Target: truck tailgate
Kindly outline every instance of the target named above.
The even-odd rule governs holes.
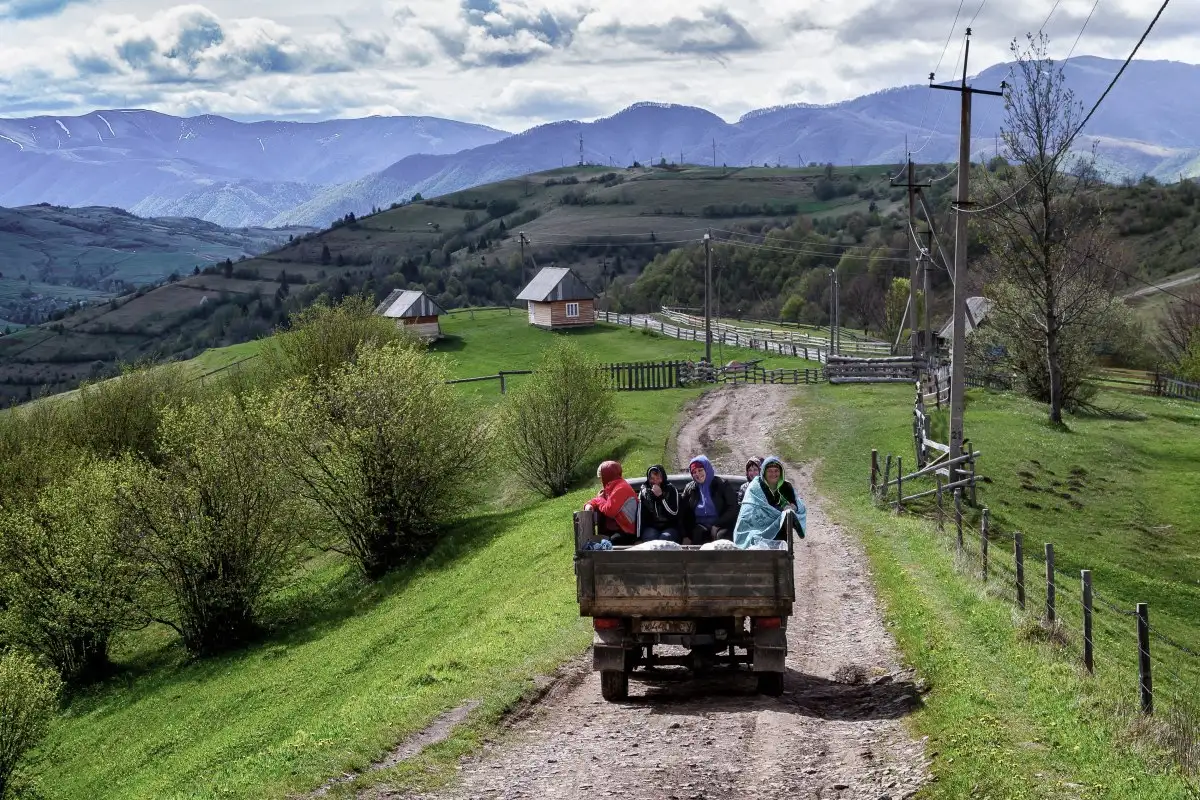
[[[576,565],[578,597],[581,616],[693,617],[724,616],[790,616],[795,594],[792,558],[787,551],[759,550],[734,551],[666,550],[628,551],[582,551],[577,556]]]

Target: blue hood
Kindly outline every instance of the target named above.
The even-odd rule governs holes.
[[[706,489],[711,485],[712,481],[715,476],[715,472],[710,460],[705,455],[701,455],[694,458],[689,462],[688,469],[690,475],[692,465],[699,464],[704,467],[706,474],[706,478],[703,485]]]

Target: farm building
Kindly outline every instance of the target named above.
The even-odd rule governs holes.
[[[529,284],[518,294],[516,299],[527,301],[530,324],[543,329],[554,330],[590,326],[595,322],[594,303],[596,295],[570,268],[542,268]]]
[[[397,324],[409,330],[422,339],[433,340],[440,338],[441,334],[439,320],[439,315],[446,313],[423,292],[397,289],[390,294],[376,307],[376,313],[390,319],[397,319]]]
[[[975,330],[983,324],[993,305],[992,301],[984,297],[976,296],[966,298],[966,323],[965,330],[968,337]],[[953,335],[953,316],[946,321],[941,329],[935,336],[941,346],[949,348]]]

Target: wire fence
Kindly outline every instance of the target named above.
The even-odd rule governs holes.
[[[1026,635],[1046,643],[1078,665],[1088,680],[1101,681],[1111,701],[1110,708],[1150,754],[1168,758],[1177,766],[1190,789],[1200,798],[1200,647],[1186,643],[1152,623],[1149,604],[1120,602],[1097,590],[1092,569],[1064,569],[1064,555],[1051,542],[1036,542],[1018,531],[1008,531],[993,524],[988,507],[941,503],[928,496],[920,503],[909,503],[903,511],[935,519],[960,571],[982,582],[989,596],[1012,603],[1022,611]]]

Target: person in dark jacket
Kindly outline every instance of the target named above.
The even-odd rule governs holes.
[[[701,545],[717,539],[731,539],[738,513],[737,492],[733,484],[717,476],[709,459],[701,454],[689,462],[689,471],[693,479],[682,492],[681,501],[684,532],[683,544]]]
[[[737,500],[739,507],[742,503],[746,492],[751,482],[760,475],[762,460],[756,456],[747,461],[745,470],[746,480],[740,487],[737,494]]]
[[[677,543],[681,542],[680,513],[680,498],[678,490],[668,482],[665,468],[661,465],[654,465],[646,472],[646,481],[643,485],[639,494],[640,512],[640,541],[668,540]]]

